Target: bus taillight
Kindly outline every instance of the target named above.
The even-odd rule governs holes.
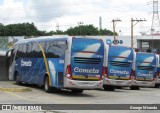
[[[136,79],[135,73],[136,72],[132,69],[130,77],[130,79]]]
[[[103,79],[105,75],[105,67],[103,66],[102,70],[102,74],[100,78],[100,80],[104,80]]]
[[[105,71],[105,77],[108,78],[109,78],[108,75],[108,68],[106,66]]]
[[[71,65],[68,65],[66,71],[66,77],[70,79],[72,79],[72,74],[71,69]]]
[[[158,78],[158,72],[156,72],[153,79],[155,82],[156,78]]]

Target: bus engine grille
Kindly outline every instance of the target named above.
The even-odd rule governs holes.
[[[100,64],[101,63],[101,59],[97,58],[90,58],[78,57],[74,57],[74,61],[75,63],[88,64]]]
[[[123,67],[129,67],[130,66],[130,62],[126,62],[114,61],[110,61],[110,65],[114,66]]]
[[[150,66],[138,66],[138,69],[141,70],[146,70],[153,71],[154,67]]]

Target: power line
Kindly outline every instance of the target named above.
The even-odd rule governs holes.
[[[131,48],[133,48],[133,28],[137,23],[141,22],[146,21],[145,19],[135,19],[131,18]],[[136,23],[134,23],[135,21]]]

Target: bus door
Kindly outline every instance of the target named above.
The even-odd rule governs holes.
[[[65,60],[64,62],[65,56],[65,52],[67,48],[67,41],[65,40],[54,40],[56,41],[48,42],[47,44],[46,51],[46,55],[48,63],[50,74],[52,82],[53,83],[51,83],[53,87],[61,88],[63,87],[64,77],[64,66]]]

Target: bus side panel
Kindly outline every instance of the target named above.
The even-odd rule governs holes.
[[[44,75],[45,75],[45,69],[44,62],[42,58],[20,58],[17,60],[17,64],[16,68],[20,78],[20,81],[25,82],[31,84],[42,84]]]
[[[51,82],[53,88],[54,87],[63,87],[63,77],[64,63],[64,59],[60,58],[56,58],[52,59],[53,58],[48,58],[48,62],[51,78],[52,84]]]

